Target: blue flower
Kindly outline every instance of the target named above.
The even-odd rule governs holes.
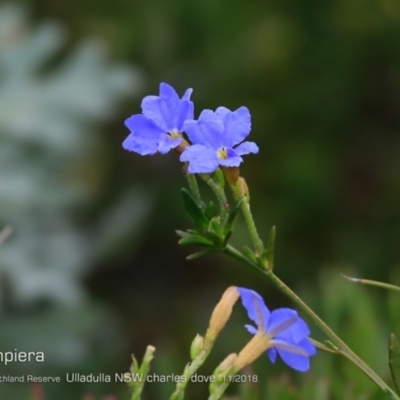
[[[219,165],[227,167],[236,167],[240,165],[243,160],[241,156],[250,153],[258,153],[258,146],[253,142],[245,142],[236,147],[233,147],[241,142],[249,135],[251,128],[251,119],[249,110],[245,107],[241,107],[233,112],[224,107],[219,107],[215,112],[208,110],[204,110],[197,121],[193,119],[186,121],[183,128],[192,144],[191,146],[187,147],[180,157],[181,161],[189,162],[188,172],[193,173],[210,173],[216,170]]]
[[[310,331],[304,320],[300,318],[295,310],[287,308],[281,308],[270,312],[259,294],[252,290],[242,288],[238,288],[244,308],[246,309],[249,317],[257,326],[257,328],[251,325],[245,325],[246,329],[252,334],[265,336],[269,344],[267,352],[272,363],[276,363],[277,353],[287,365],[296,370],[304,372],[308,370],[310,366],[309,357],[316,354],[316,349],[314,345],[308,338]]]
[[[141,103],[142,113],[131,116],[124,123],[131,132],[129,136],[125,139],[122,145],[125,150],[137,152],[142,155],[151,155],[157,152],[164,154],[181,144],[183,140],[182,133],[183,124],[188,119],[193,119],[194,115],[194,107],[193,102],[189,100],[193,89],[187,89],[181,100],[175,90],[169,85],[165,83],[160,83],[160,96],[146,96]]]

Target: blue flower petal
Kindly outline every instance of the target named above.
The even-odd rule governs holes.
[[[158,146],[158,150],[161,154],[165,154],[169,152],[171,149],[175,148],[181,144],[183,139],[181,138],[183,137],[176,138],[172,138],[168,135],[167,134],[163,134],[160,141]]]
[[[158,149],[158,144],[163,132],[160,128],[156,126],[153,122],[142,115],[138,114],[132,116],[125,121],[125,124],[131,133],[124,141],[122,145],[125,150],[137,152],[142,155],[148,155],[155,154]]]
[[[157,151],[158,146],[157,142],[148,142],[138,141],[134,134],[130,133],[127,138],[123,141],[122,146],[125,150],[135,152],[141,155],[152,155],[156,153]]]
[[[256,325],[262,329],[266,329],[270,315],[270,313],[262,298],[259,294],[252,290],[238,287],[238,290],[241,297],[242,303],[247,312],[249,317]]]
[[[227,115],[232,113],[232,111],[225,107],[221,106],[216,109],[215,113],[219,119],[221,119],[224,123],[225,118]]]
[[[224,107],[219,107],[216,111],[216,115],[220,117],[222,120],[225,128],[224,133],[224,146],[228,147],[232,147],[237,144],[241,142],[249,135],[251,128],[251,118],[250,113],[247,107],[239,107],[236,111],[230,112]]]
[[[192,144],[199,144],[204,145],[215,150],[217,150],[222,147],[224,147],[223,139],[223,135],[224,127],[222,121],[218,119],[214,112],[210,110],[204,110],[197,121],[193,120],[187,120],[184,124],[183,128]]]
[[[235,148],[236,153],[239,155],[243,155],[251,153],[256,154],[259,152],[259,149],[255,142],[250,142],[246,141]]]
[[[276,334],[275,337],[281,339],[283,339],[291,343],[296,344],[298,343],[310,335],[310,331],[307,325],[298,315],[297,311],[287,308],[281,308],[271,312],[271,316],[267,327],[267,331],[270,332],[274,330],[278,326],[285,323],[285,321],[291,320],[296,317],[296,322],[290,324],[288,328],[283,331]]]
[[[309,356],[315,355],[317,352],[315,345],[307,338],[305,338],[300,342],[296,345],[298,346],[304,350]]]
[[[267,353],[270,360],[273,364],[275,364],[277,359],[277,350],[273,348],[271,348],[267,350]]]
[[[194,89],[190,88],[188,89],[187,89],[182,97],[182,100],[190,100],[190,97],[193,91],[193,90]],[[194,116],[190,117],[193,118],[193,117]]]
[[[180,160],[185,162],[189,162],[188,172],[193,174],[194,173],[210,173],[215,171],[218,167],[218,159],[215,151],[203,145],[193,145],[188,147],[187,147],[181,155]]]
[[[174,129],[174,125],[173,110],[170,110],[168,103],[165,99],[155,96],[146,96],[142,101],[141,107],[143,115],[152,121],[165,132],[169,132]]]
[[[273,346],[286,364],[288,364],[290,367],[299,371],[307,371],[309,368],[309,356],[316,354],[316,349],[314,345],[307,339],[303,339],[299,344],[294,344],[287,342],[279,340],[273,340]]]
[[[175,129],[181,131],[182,126],[185,119],[193,118],[194,110],[193,104],[190,100],[192,89],[187,89],[182,100],[181,100],[175,90],[169,85],[165,83],[160,83],[160,96],[146,96],[143,100],[141,105],[143,115],[150,119],[166,133]]]
[[[176,106],[179,101],[179,97],[177,93],[174,88],[170,85],[166,83],[162,82],[161,84],[160,82],[160,97],[165,99],[171,102],[171,104]]]
[[[175,113],[174,122],[174,127],[180,132],[184,132],[183,127],[184,123],[186,120],[190,120],[194,118],[194,106],[193,102],[186,100],[181,100]]]
[[[292,368],[298,371],[305,372],[309,370],[310,366],[310,364],[309,357],[284,350],[280,349],[277,349],[277,351],[280,356],[285,363]]]
[[[230,149],[229,148],[227,152],[228,154],[228,158],[219,160],[220,165],[227,167],[238,167],[243,161],[242,157],[238,156],[234,150]]]
[[[256,334],[258,330],[254,327],[251,325],[246,324],[245,327],[249,333],[253,334],[254,335]]]
[[[179,104],[180,100],[177,93],[173,87],[166,83],[160,83],[160,98],[165,102],[168,113],[168,120],[171,120],[171,124],[169,130],[178,128],[174,124],[174,117],[178,111]]]
[[[271,312],[271,316],[267,328],[268,335],[269,335],[273,338],[278,337],[282,337],[284,333],[286,333],[290,331],[299,318],[297,312],[291,309],[278,309]],[[288,337],[292,340],[292,334]],[[303,338],[301,336],[300,340]]]

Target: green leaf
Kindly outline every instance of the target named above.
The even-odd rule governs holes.
[[[178,236],[182,238],[184,238],[190,235],[189,234],[189,233],[184,231],[178,230],[175,231]]]
[[[194,260],[210,253],[214,252],[216,250],[212,249],[206,249],[192,254],[186,257],[187,260]]]
[[[193,229],[187,229],[186,232],[187,233],[189,234],[202,235],[202,233]]]
[[[190,234],[180,239],[178,242],[181,245],[187,246],[194,245],[207,246],[209,247],[214,245],[213,241],[210,240],[201,235],[198,235]]]
[[[187,189],[183,188],[181,190],[185,208],[194,224],[202,230],[206,230],[208,226],[209,221],[203,209],[194,198],[190,192]]]
[[[234,208],[230,213],[227,220],[225,225],[224,228],[225,233],[226,233],[233,230],[233,227],[239,213],[241,206],[242,200],[238,202]]]
[[[392,376],[397,391],[400,395],[400,343],[398,339],[394,333],[391,333],[390,337],[389,346],[389,364]]]
[[[218,214],[218,209],[216,205],[213,201],[210,201],[206,207],[205,212],[205,213],[208,218],[208,219],[212,219],[212,218],[217,216]]]
[[[258,259],[254,252],[249,248],[246,246],[245,246],[242,251],[245,256],[249,258],[253,262],[258,264]]]
[[[210,227],[211,229],[219,239],[220,242],[224,237],[225,236],[222,230],[219,218],[217,216],[210,221]]]

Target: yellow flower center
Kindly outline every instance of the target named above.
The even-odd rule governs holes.
[[[223,147],[221,148],[217,151],[217,157],[220,159],[226,159],[228,158],[227,149]]]
[[[172,130],[172,131],[168,133],[169,138],[172,139],[176,139],[182,137],[180,133],[176,129]]]

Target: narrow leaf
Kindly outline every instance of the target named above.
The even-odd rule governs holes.
[[[192,254],[186,257],[187,260],[194,260],[210,253],[216,250],[212,249],[205,249],[207,250],[200,251]]]
[[[178,230],[175,231],[178,236],[182,238],[184,238],[190,235],[189,234],[189,233],[184,231]]]
[[[210,201],[207,205],[205,211],[205,213],[208,218],[208,219],[212,219],[212,218],[217,216],[218,214],[218,209],[216,205],[213,201]]]
[[[392,376],[397,391],[400,395],[400,344],[398,339],[394,333],[391,333],[390,337],[389,348],[389,364]]]
[[[258,263],[258,259],[254,252],[249,248],[246,246],[245,246],[242,251],[245,256],[255,263],[259,264]]]
[[[241,208],[241,206],[242,200],[238,202],[230,213],[227,220],[224,228],[225,232],[226,233],[233,230],[233,227],[238,215]]]
[[[224,234],[223,234],[219,218],[217,216],[210,221],[210,227],[211,229],[220,240],[221,240],[224,238]]]
[[[188,246],[192,245],[209,246],[213,246],[214,244],[212,241],[200,235],[189,235],[187,236],[182,238],[177,242],[181,245]]]
[[[194,224],[202,230],[206,230],[208,226],[208,219],[202,207],[198,203],[187,189],[183,188],[181,190],[185,208]]]
[[[399,291],[400,291],[400,287],[395,285],[389,284],[388,283],[371,280],[366,280],[368,279],[349,277],[342,273],[341,275],[346,279],[351,281],[357,283],[368,285],[379,287],[390,290]]]

